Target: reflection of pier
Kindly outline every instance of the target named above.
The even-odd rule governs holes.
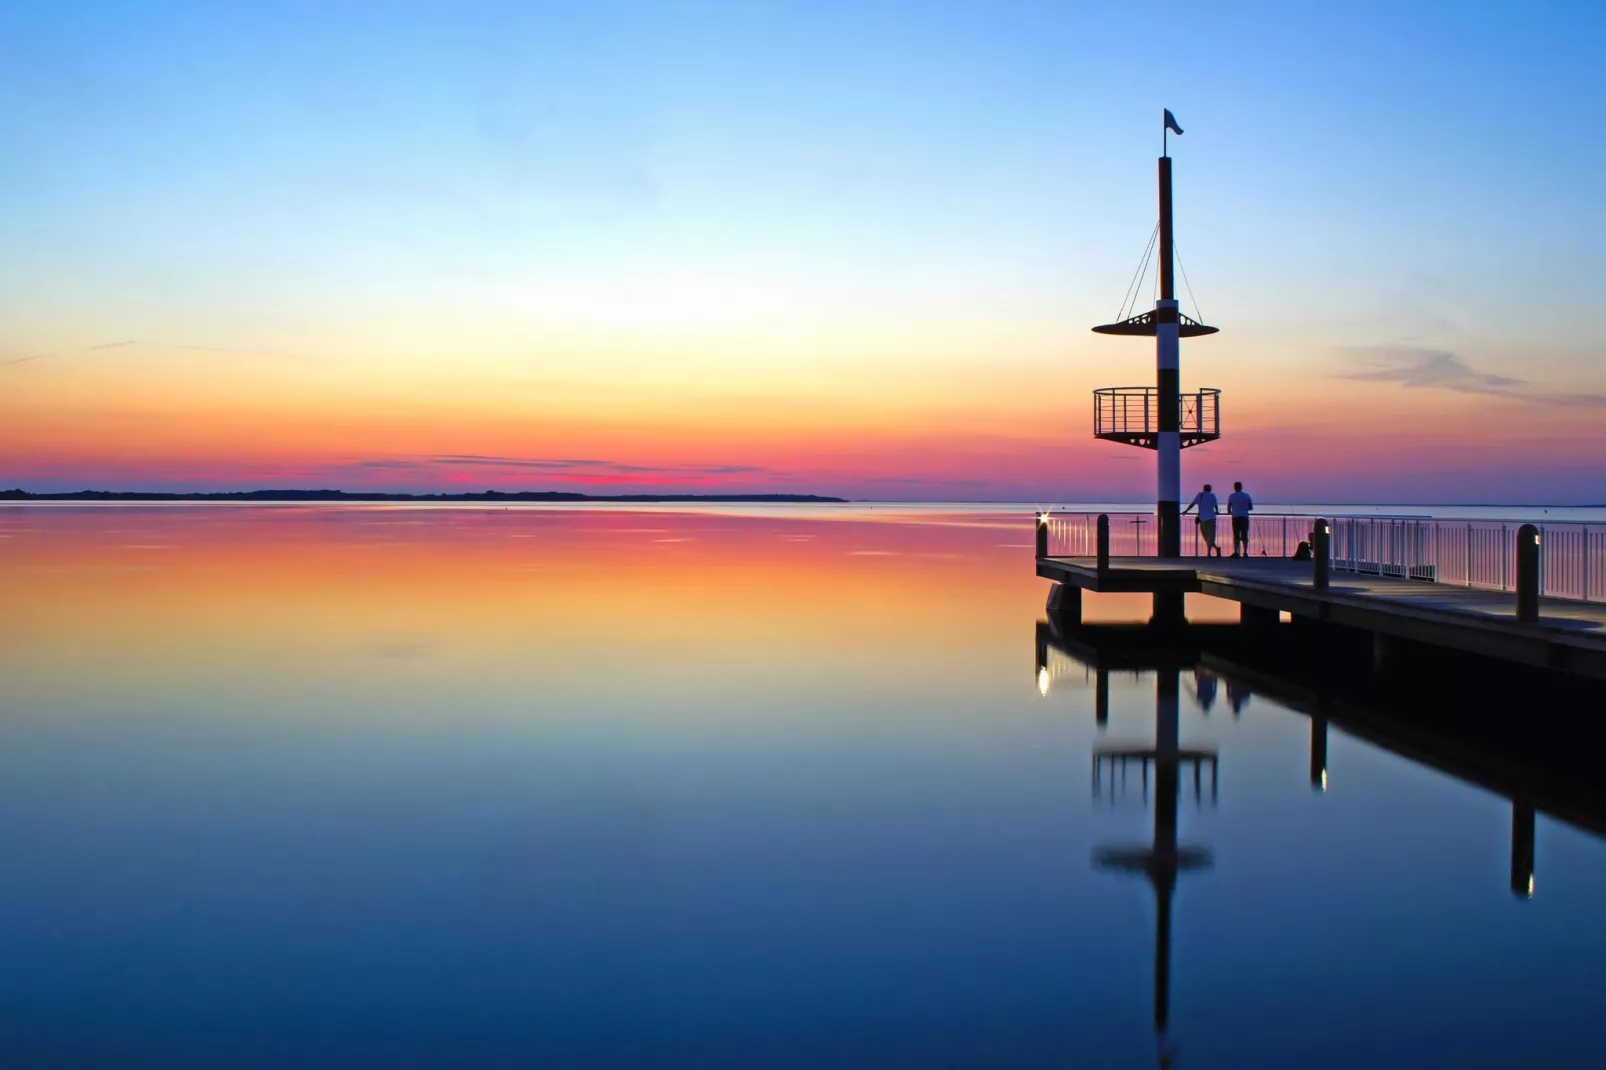
[[[1184,669],[1224,679],[1230,692],[1257,693],[1310,718],[1309,777],[1313,789],[1326,791],[1329,783],[1328,737],[1331,728],[1512,801],[1509,884],[1513,893],[1526,898],[1535,892],[1535,816],[1540,813],[1606,838],[1606,791],[1586,762],[1551,744],[1534,710],[1524,733],[1510,730],[1507,692],[1479,678],[1468,681],[1460,693],[1446,693],[1452,674],[1430,672],[1418,688],[1407,687],[1396,673],[1385,689],[1369,678],[1314,679],[1295,651],[1251,624],[1199,624],[1180,629],[1156,629],[1141,625],[1061,625],[1039,622],[1035,633],[1039,691],[1049,694],[1055,681],[1075,672],[1093,674],[1099,724],[1107,722],[1109,673],[1141,671],[1146,661],[1165,679]],[[1433,707],[1453,711],[1443,726],[1425,725],[1412,718]],[[1522,747],[1526,734],[1539,737]],[[1565,706],[1566,695],[1550,699]],[[1479,688],[1491,689],[1480,699]]]

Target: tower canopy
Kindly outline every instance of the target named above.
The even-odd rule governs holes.
[[[1092,327],[1093,332],[1110,335],[1157,336],[1157,322],[1155,310],[1151,310],[1117,322]],[[1203,324],[1178,311],[1179,337],[1195,337],[1217,333],[1219,328]]]

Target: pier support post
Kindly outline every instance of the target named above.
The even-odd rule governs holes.
[[[1313,525],[1311,541],[1313,564],[1313,585],[1316,590],[1327,590],[1330,582],[1331,530],[1330,522],[1323,518],[1318,518]]]
[[[1100,573],[1107,572],[1110,566],[1110,522],[1107,514],[1098,514],[1096,528],[1096,567]]]
[[[1152,610],[1150,622],[1151,626],[1166,628],[1181,628],[1186,624],[1185,597],[1182,593],[1156,592],[1152,594]]]
[[[1095,675],[1095,715],[1096,725],[1100,728],[1107,727],[1109,720],[1109,703],[1110,695],[1108,669],[1098,668]]]
[[[1047,600],[1046,611],[1051,622],[1057,627],[1074,627],[1081,624],[1082,617],[1082,592],[1080,588],[1056,582],[1051,588]]]
[[[1535,813],[1532,804],[1513,799],[1510,883],[1512,893],[1521,898],[1531,898],[1534,890],[1534,843]]]
[[[1517,621],[1528,623],[1537,622],[1539,615],[1540,558],[1540,536],[1537,527],[1531,524],[1524,524],[1518,529],[1516,547],[1516,565]]]
[[[1265,607],[1251,605],[1247,603],[1239,603],[1240,624],[1255,630],[1262,630],[1274,627],[1280,623],[1280,615],[1278,610]]]
[[[1400,640],[1380,632],[1372,632],[1372,666],[1374,674],[1381,675],[1387,671],[1390,665],[1398,659],[1400,651]]]

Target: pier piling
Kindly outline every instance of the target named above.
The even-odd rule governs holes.
[[[1056,624],[1073,626],[1081,623],[1082,615],[1082,589],[1071,585],[1058,583],[1050,589],[1046,608],[1049,619]]]
[[[1240,603],[1239,613],[1240,617],[1240,623],[1252,629],[1261,630],[1272,628],[1278,625],[1280,621],[1280,613],[1275,609],[1246,603]]]
[[[1331,526],[1329,521],[1324,518],[1318,518],[1313,525],[1311,541],[1313,564],[1313,585],[1316,590],[1327,590],[1330,583],[1331,549]]]
[[[1540,533],[1534,524],[1524,524],[1518,529],[1516,548],[1516,580],[1517,602],[1516,616],[1519,621],[1527,623],[1537,622],[1538,618],[1540,575]]]

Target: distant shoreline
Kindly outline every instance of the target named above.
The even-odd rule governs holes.
[[[378,502],[463,503],[579,502],[680,503],[714,502],[729,503],[845,503],[848,499],[808,494],[654,494],[597,495],[574,492],[503,492],[497,491],[421,494],[292,489],[221,492],[135,492],[90,490],[59,493],[33,493],[18,489],[0,491],[0,502],[53,501],[116,502]]]

